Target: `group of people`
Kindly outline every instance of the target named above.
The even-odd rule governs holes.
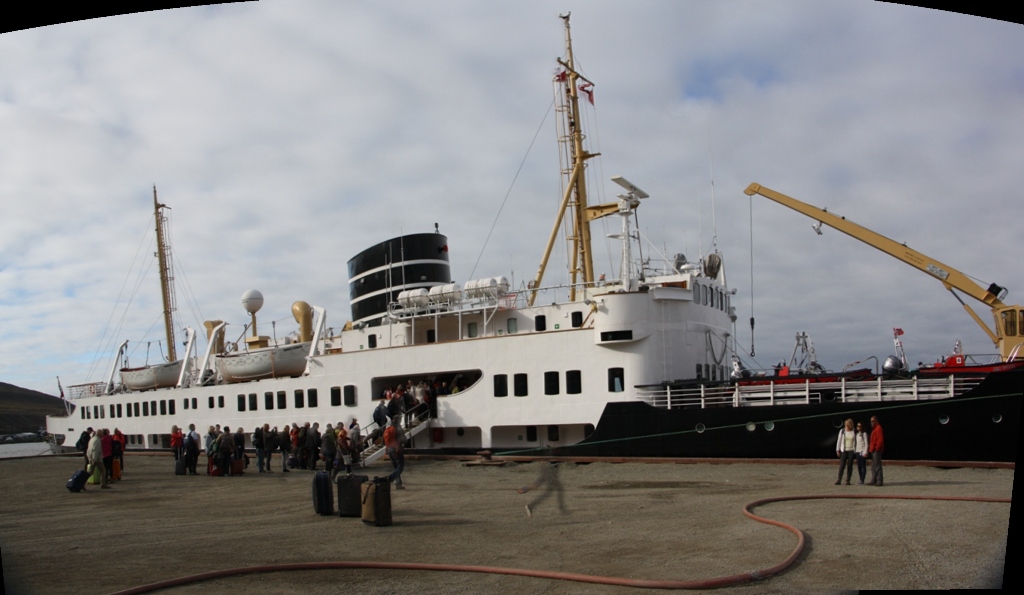
[[[119,479],[124,466],[123,454],[125,449],[126,437],[116,427],[113,432],[105,428],[95,430],[89,426],[81,435],[75,447],[83,453],[85,470],[92,472],[99,471],[101,488],[110,488],[112,481]]]
[[[844,471],[846,471],[846,485],[850,485],[852,476],[854,462],[856,462],[861,485],[865,483],[866,471],[866,458],[871,457],[872,478],[867,485],[883,486],[883,478],[881,458],[884,451],[884,433],[877,416],[872,416],[870,420],[871,428],[870,432],[866,432],[862,423],[849,419],[845,420],[844,426],[839,432],[836,447],[836,453],[840,460],[839,475],[834,485],[841,485]]]

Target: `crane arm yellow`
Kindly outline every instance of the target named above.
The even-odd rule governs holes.
[[[940,280],[962,304],[966,310],[997,346],[1004,360],[1024,343],[1024,307],[1004,304],[1000,298],[1003,288],[992,283],[986,290],[959,271],[919,252],[841,217],[755,183],[751,183],[744,192],[748,195],[760,195],[840,231],[930,275]],[[957,296],[953,289],[958,290],[990,307],[995,321],[995,333],[990,329],[972,309]]]
[[[797,211],[840,231],[939,279],[947,288],[954,288],[984,303],[992,308],[999,308],[1004,306],[997,294],[1003,290],[994,284],[987,289],[983,288],[959,271],[917,251],[841,217],[755,183],[751,183],[745,191],[747,195],[757,194]]]

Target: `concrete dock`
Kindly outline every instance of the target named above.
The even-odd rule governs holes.
[[[886,486],[845,485],[834,486],[837,464],[749,464],[559,463],[557,477],[567,512],[560,512],[557,492],[535,506],[529,519],[523,507],[546,492],[515,493],[517,488],[535,482],[545,462],[468,466],[458,461],[408,460],[404,477],[408,490],[392,491],[394,526],[380,528],[364,525],[359,519],[317,516],[311,507],[311,471],[281,473],[280,458],[275,458],[273,474],[255,474],[255,463],[240,477],[175,476],[170,455],[127,454],[124,478],[107,491],[91,485],[84,493],[69,493],[64,485],[82,459],[64,457],[0,460],[0,537],[6,593],[107,593],[187,575],[237,567],[319,561],[381,561],[514,567],[638,579],[697,581],[775,566],[791,554],[797,540],[790,532],[745,518],[740,509],[749,502],[768,497],[815,494],[868,494],[1011,498],[1014,470],[886,466]],[[740,593],[834,592],[858,589],[998,588],[1002,577],[1011,504],[914,500],[825,500],[771,503],[754,510],[759,515],[792,524],[807,534],[807,546],[794,564],[780,574],[728,589]],[[178,592],[199,588],[211,592],[302,593],[637,593],[636,588],[503,575],[432,571],[351,569],[278,572],[225,578],[163,591]],[[388,465],[376,465],[363,472],[371,476],[389,473]]]

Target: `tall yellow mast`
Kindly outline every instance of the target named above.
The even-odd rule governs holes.
[[[566,72],[558,74],[563,85],[564,99],[568,105],[563,114],[566,119],[564,124],[567,134],[572,167],[567,173],[568,183],[540,265],[533,283],[534,288],[540,287],[552,249],[567,208],[571,210],[572,231],[570,257],[570,301],[575,301],[577,282],[592,286],[594,279],[590,231],[587,215],[587,195],[584,171],[585,161],[600,154],[590,154],[584,149],[578,97],[578,82],[582,80],[593,85],[576,71],[573,55],[569,20],[570,14],[559,16],[564,20],[567,53],[565,61],[558,60]],[[536,295],[536,290],[530,294],[529,305],[533,305]]]
[[[171,259],[170,247],[167,241],[167,217],[163,214],[162,210],[169,207],[158,202],[155,184],[153,190],[154,212],[156,226],[157,252],[160,273],[165,329],[168,350],[167,357],[169,362],[177,361],[176,355],[173,322],[173,313],[176,309],[173,288],[173,275],[171,271]]]

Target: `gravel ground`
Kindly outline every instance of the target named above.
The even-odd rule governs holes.
[[[107,593],[180,576],[242,566],[318,561],[392,561],[513,567],[655,580],[700,580],[774,566],[790,555],[797,538],[783,529],[754,522],[741,514],[742,505],[761,498],[805,494],[864,494],[1011,497],[1015,472],[1003,469],[947,469],[887,466],[885,487],[833,485],[835,465],[727,464],[560,463],[557,467],[567,512],[560,512],[556,494],[535,506],[530,519],[523,506],[545,492],[517,494],[515,489],[533,482],[546,462],[510,463],[502,467],[467,466],[457,461],[407,461],[405,477],[408,490],[392,492],[394,526],[381,528],[364,525],[359,519],[317,516],[311,508],[311,472],[256,474],[224,478],[174,476],[170,457],[128,454],[124,479],[108,491],[91,485],[85,493],[71,494],[63,486],[81,459],[54,457],[0,461],[0,481],[6,496],[0,504],[0,540],[6,593]],[[861,589],[917,589],[998,587],[1002,581],[1010,504],[887,500],[813,500],[765,504],[756,513],[792,524],[807,533],[807,547],[794,565],[777,576],[731,588],[740,593],[828,592]],[[199,587],[209,592],[282,593],[396,593],[636,593],[636,588],[474,573],[392,570],[325,570],[258,574],[207,581]],[[378,464],[367,473],[383,475],[389,469]],[[197,587],[182,586],[168,591],[185,592]]]

